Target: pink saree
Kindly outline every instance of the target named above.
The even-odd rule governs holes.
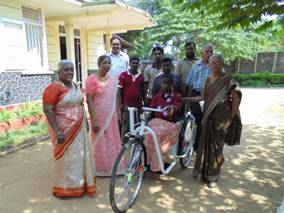
[[[56,121],[58,126],[66,137],[64,143],[60,144],[57,144],[56,139],[56,134],[52,127],[48,124],[49,133],[54,147],[55,169],[55,181],[53,189],[53,194],[58,197],[72,197],[83,196],[86,191],[91,197],[96,193],[95,184],[95,170],[91,155],[91,148],[87,134],[86,119],[83,103],[83,96],[80,89],[74,84],[72,88],[68,89],[58,82],[54,82],[47,86],[43,93],[43,104],[56,106],[55,107],[54,113],[56,117]]]
[[[100,129],[98,133],[92,132],[93,151],[93,157],[95,161],[96,167],[96,172],[97,176],[110,176],[116,158],[121,148],[121,141],[118,124],[118,118],[116,110],[116,97],[118,86],[118,79],[114,77],[108,76],[108,79],[104,82],[99,81],[93,73],[87,78],[86,83],[86,93],[93,95],[93,105],[95,108],[95,112],[97,116],[97,121]]]

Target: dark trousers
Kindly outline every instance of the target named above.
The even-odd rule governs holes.
[[[129,114],[128,110],[123,108],[121,112],[121,124],[120,129],[122,141],[124,142],[124,135],[128,132],[129,132],[130,127],[129,118]]]
[[[127,107],[123,107],[122,111],[121,112],[121,121],[120,130],[122,141],[122,142],[126,142],[124,141],[125,137],[124,135],[130,131],[130,127],[129,114],[129,110],[128,112]],[[138,108],[138,112],[135,113],[134,122],[137,123],[139,118],[137,118],[137,114],[138,116],[141,110],[139,109]]]
[[[190,105],[191,111],[194,117],[195,117],[195,121],[197,126],[197,131],[196,131],[194,147],[194,151],[197,152],[199,142],[201,134],[202,129],[202,125],[203,113],[200,106],[199,102],[191,102]],[[199,93],[201,92],[194,91],[193,89],[192,96],[193,97],[202,95]]]

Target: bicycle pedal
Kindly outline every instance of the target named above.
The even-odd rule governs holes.
[[[139,166],[138,166],[137,170],[140,172],[146,172],[147,171],[147,167],[146,167],[142,165],[141,165]]]

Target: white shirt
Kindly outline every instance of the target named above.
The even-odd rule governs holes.
[[[111,52],[107,54],[111,59],[111,62],[112,66],[108,74],[111,76],[115,77],[119,77],[122,72],[128,71],[129,67],[129,56],[125,53],[121,51],[120,52],[120,53],[116,55]]]

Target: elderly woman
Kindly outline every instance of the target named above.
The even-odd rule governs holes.
[[[87,132],[87,124],[83,102],[83,96],[79,87],[74,83],[72,81],[74,73],[74,67],[71,61],[63,60],[58,63],[58,80],[51,83],[46,87],[43,93],[43,109],[48,121],[49,133],[54,147],[55,169],[55,181],[53,191],[54,196],[62,198],[83,196],[86,191],[91,197],[96,193],[95,185],[95,175],[94,164],[92,160],[91,147],[89,143]]]
[[[103,55],[98,58],[98,63],[99,71],[89,76],[86,81],[86,92],[88,108],[90,114],[92,130],[92,138],[94,150],[93,157],[95,159],[97,176],[110,176],[116,158],[121,148],[121,142],[118,124],[119,113],[120,113],[117,100],[118,80],[117,78],[108,75],[111,65],[111,60],[109,56]]]
[[[242,127],[239,110],[239,106],[241,99],[241,92],[237,89],[237,84],[231,76],[223,72],[224,63],[223,56],[215,54],[210,57],[209,62],[212,72],[210,77],[206,81],[203,95],[201,96],[190,98],[191,101],[198,101],[203,99],[205,100],[203,111],[204,115],[203,122],[203,128],[199,144],[193,175],[196,179],[201,177],[204,180],[208,182],[208,187],[211,188],[217,186],[217,181],[220,175],[221,168],[224,162],[223,149],[224,144],[231,145],[239,144]]]

